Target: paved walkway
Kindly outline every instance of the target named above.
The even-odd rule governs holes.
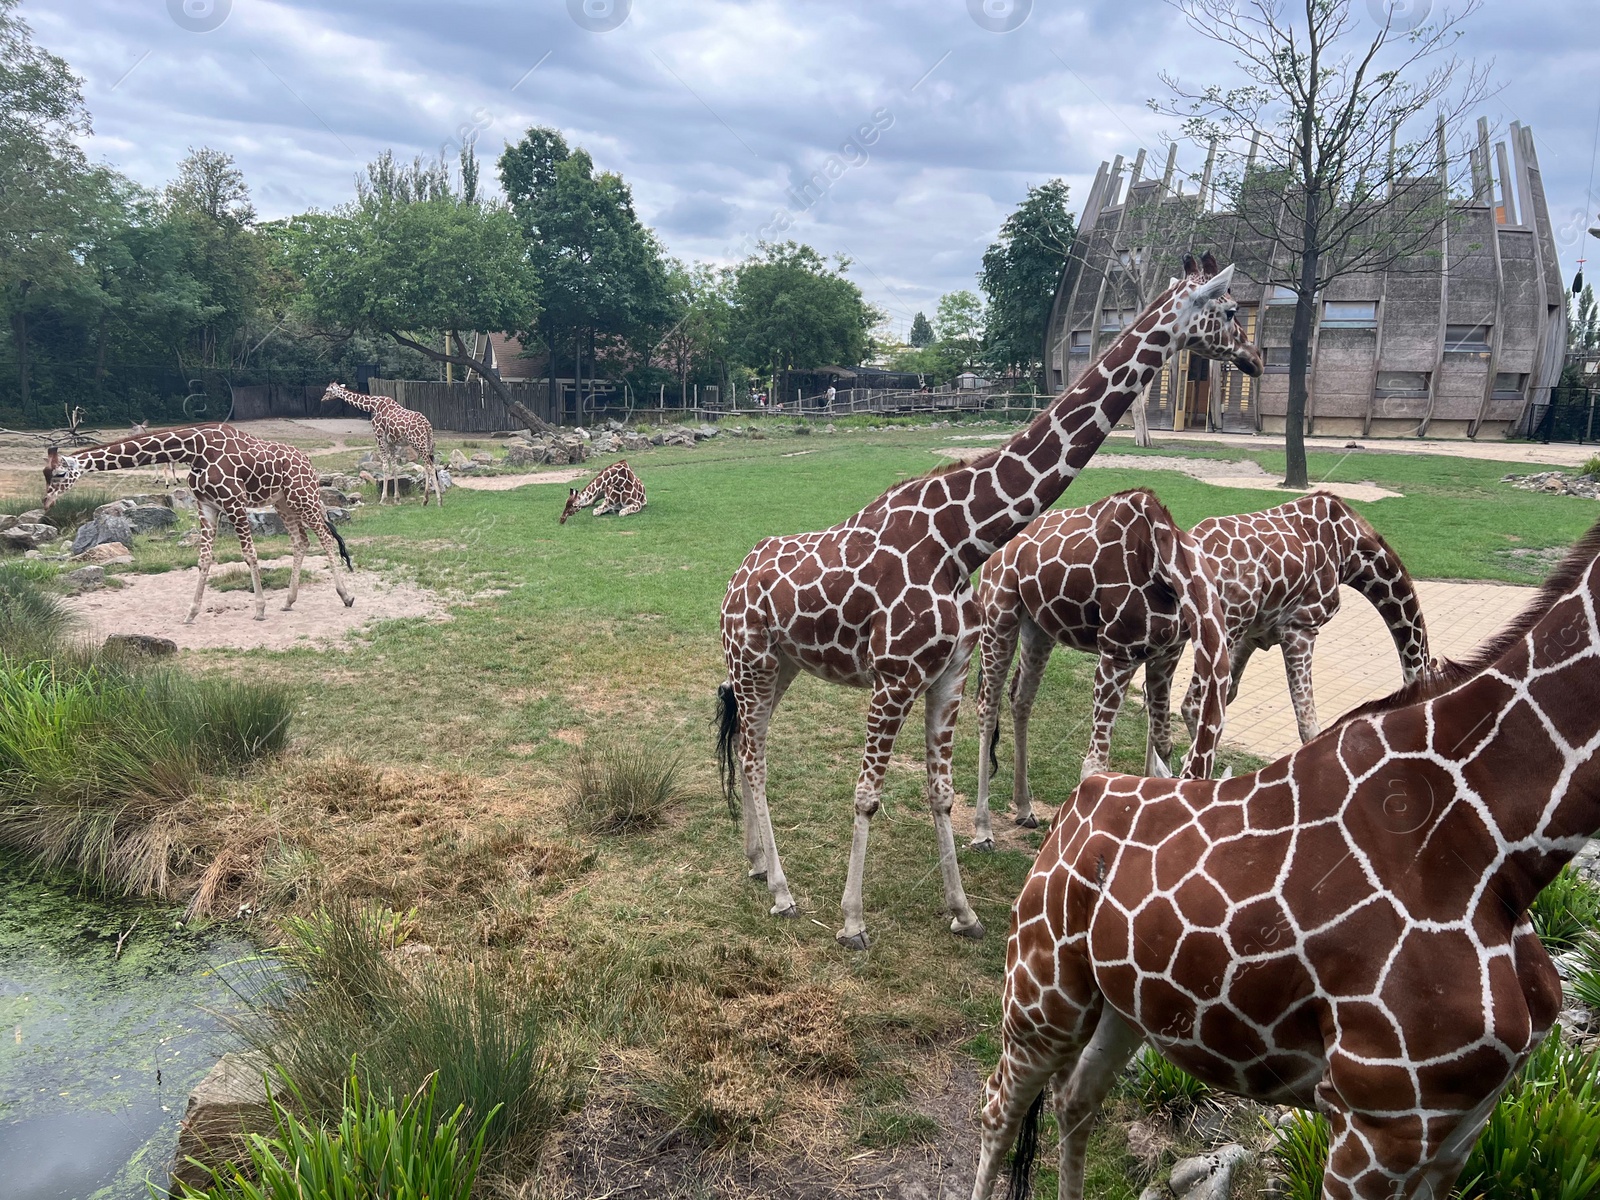
[[[1354,440],[1365,452],[1423,454],[1506,462],[1515,465],[1535,464],[1568,467],[1580,465],[1600,452],[1596,445],[1550,444],[1488,440],[1480,442],[1463,439],[1399,439],[1332,437],[1309,437],[1304,440],[1308,450],[1323,452],[1341,452]],[[1205,443],[1236,450],[1282,450],[1283,435],[1222,434],[1193,431],[1152,430],[1155,447],[1167,449],[1198,443]],[[1108,440],[1132,442],[1132,429],[1117,429]]]
[[[1318,636],[1313,667],[1315,700],[1322,726],[1365,701],[1389,694],[1400,685],[1398,658],[1385,626],[1372,606],[1355,591],[1344,588],[1340,611]],[[1536,595],[1536,588],[1488,583],[1417,581],[1434,655],[1461,657],[1506,625]],[[1279,648],[1253,654],[1235,701],[1229,708],[1225,741],[1268,759],[1280,758],[1300,745]],[[1186,653],[1173,683],[1174,708],[1179,705],[1190,676],[1190,660]]]

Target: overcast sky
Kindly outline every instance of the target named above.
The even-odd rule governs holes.
[[[23,0],[38,40],[82,74],[95,126],[90,153],[157,187],[190,145],[227,150],[244,170],[264,218],[349,200],[354,173],[386,147],[401,155],[451,153],[474,131],[486,166],[530,124],[552,124],[631,184],[640,213],[677,257],[732,261],[786,213],[790,236],[853,259],[852,276],[903,335],[915,310],[931,312],[941,292],[972,286],[982,253],[1029,184],[1066,177],[1076,212],[1102,159],[1160,146],[1173,122],[1148,111],[1147,100],[1164,96],[1163,69],[1198,83],[1228,80],[1229,60],[1159,0],[855,0],[525,0],[465,4],[376,0]],[[1484,112],[1499,128],[1516,119],[1532,125],[1568,277],[1598,203],[1586,203],[1600,104],[1600,40],[1593,0],[1488,0],[1460,46],[1466,56],[1493,60],[1501,91]],[[854,164],[811,204],[791,191],[853,138],[870,143],[842,154]],[[1201,153],[1184,146],[1179,163],[1198,171]]]

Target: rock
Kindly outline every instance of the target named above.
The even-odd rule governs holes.
[[[1502,482],[1509,483],[1520,489],[1559,495],[1567,495],[1590,499],[1600,499],[1600,484],[1589,474],[1568,475],[1558,470],[1525,475],[1509,474],[1502,477]]]
[[[463,451],[459,449],[453,449],[450,453],[447,461],[450,468],[457,469],[467,466],[470,461]]]
[[[108,542],[93,546],[79,554],[72,556],[72,561],[93,566],[128,564],[134,561],[130,550],[126,545],[116,542]]]
[[[619,439],[614,435],[608,432],[603,432],[595,436],[591,444],[592,451],[596,454],[610,454],[618,452],[620,445]]]
[[[591,435],[588,430],[582,427],[575,427],[572,432],[574,436],[576,436],[586,442],[591,440]]]
[[[604,423],[604,429],[609,432],[616,433],[621,433],[627,428],[623,423],[615,419],[607,419]]]
[[[702,423],[692,431],[693,436],[696,441],[705,440],[716,437],[720,432],[717,427],[708,423]]]
[[[95,517],[99,518],[105,516],[128,515],[136,505],[130,499],[120,499],[97,507],[95,511]]]
[[[523,467],[541,465],[548,460],[548,451],[545,447],[521,444],[513,442],[507,447],[506,465],[512,467]]]
[[[448,490],[454,485],[449,470],[443,467],[438,467],[436,471],[439,491],[441,495],[443,491]]]
[[[1209,1153],[1180,1161],[1173,1166],[1168,1186],[1179,1200],[1229,1200],[1234,1175],[1240,1165],[1250,1158],[1250,1151],[1236,1143],[1231,1143]]]
[[[105,652],[132,656],[139,655],[156,658],[172,657],[177,655],[178,649],[177,643],[169,639],[141,634],[112,634],[105,639],[102,648]]]
[[[471,458],[471,462],[480,466],[489,466],[493,464],[493,455],[487,451],[480,450],[474,452]]]
[[[489,435],[493,439],[504,439],[511,438],[523,435],[527,431],[521,430],[510,430],[508,431],[494,431]]]
[[[20,518],[13,514],[0,514],[0,531],[12,528],[19,523]]]
[[[352,518],[353,514],[347,508],[335,506],[328,506],[325,510],[326,518],[330,524],[336,525],[348,523]]]
[[[363,485],[374,485],[377,481],[376,476],[364,469],[359,472],[358,478]]]
[[[288,532],[275,508],[246,510],[253,537],[285,536]],[[218,532],[230,534],[234,533],[231,521],[225,516],[218,516]]]
[[[187,488],[176,488],[170,494],[171,505],[176,509],[191,510],[197,509],[197,503],[191,489]]]
[[[81,567],[62,576],[62,582],[74,593],[96,590],[104,585],[105,571],[103,566],[92,565]]]
[[[29,550],[57,540],[60,535],[56,527],[43,523],[23,521],[0,531],[0,540],[17,549]]]
[[[161,493],[138,494],[125,497],[126,500],[130,501],[137,507],[152,505],[158,505],[170,509],[174,507],[173,498],[170,493]]]
[[[344,499],[344,492],[332,486],[325,485],[318,488],[318,496],[325,505],[341,504]]]
[[[18,516],[18,522],[22,524],[35,524],[44,523],[45,517],[45,511],[42,507],[24,512]]]
[[[209,1167],[240,1158],[248,1132],[265,1133],[274,1127],[266,1089],[266,1075],[270,1065],[259,1051],[225,1053],[189,1095],[185,1116],[180,1125],[171,1178],[174,1186],[181,1182],[198,1187],[210,1181],[209,1171],[190,1162],[191,1158]]]
[[[177,522],[176,513],[169,507],[151,504],[135,506],[128,514],[134,533],[144,533],[173,527]]]
[[[79,528],[71,544],[71,554],[78,555],[95,546],[108,543],[120,543],[125,547],[131,545],[134,533],[134,525],[128,517],[118,511],[97,516]]]

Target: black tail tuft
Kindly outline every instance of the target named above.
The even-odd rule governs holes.
[[[739,766],[737,760],[737,746],[740,730],[740,723],[738,703],[732,684],[726,681],[718,687],[715,722],[717,726],[717,751],[724,794],[730,817],[737,817],[740,811],[739,794]]]
[[[353,571],[353,563],[345,543],[336,525],[329,519],[327,525],[338,546],[339,551],[347,569]]]
[[[998,770],[997,748],[1001,735],[1001,723],[997,718],[994,730],[989,740],[989,749],[988,754],[991,773],[991,779]]]
[[[1033,1171],[1039,1148],[1040,1132],[1046,1089],[1042,1088],[1034,1100],[1025,1117],[1019,1131],[1012,1162],[1007,1200],[1027,1200],[1031,1193]]]

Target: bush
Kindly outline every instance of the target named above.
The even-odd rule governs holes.
[[[1528,912],[1537,934],[1550,952],[1558,952],[1574,949],[1585,933],[1600,926],[1600,889],[1589,883],[1568,866],[1536,896]]]
[[[1171,1063],[1152,1047],[1145,1046],[1136,1062],[1137,1071],[1133,1092],[1147,1113],[1161,1112],[1170,1115],[1179,1115],[1195,1108],[1211,1094],[1207,1085]]]
[[[666,813],[682,799],[683,788],[679,779],[681,755],[665,756],[659,748],[615,743],[596,750],[586,748],[577,753],[569,800],[570,819],[578,827],[592,833],[619,833],[658,826]]]
[[[436,1080],[431,1080],[397,1109],[393,1097],[380,1101],[363,1092],[354,1073],[348,1079],[336,1131],[302,1122],[269,1091],[270,1106],[276,1129],[276,1136],[250,1135],[247,1165],[210,1169],[212,1184],[198,1188],[181,1184],[180,1200],[348,1200],[468,1200],[482,1159],[488,1121],[481,1122],[469,1146],[462,1146],[461,1108],[441,1122],[434,1121]],[[299,1097],[293,1083],[284,1077],[289,1092]]]
[[[1577,969],[1572,980],[1573,992],[1580,1001],[1592,1010],[1600,1011],[1600,932],[1590,931],[1576,943]]]
[[[1592,477],[1600,478],[1600,455],[1594,455],[1585,461],[1580,469],[1580,473],[1589,475]]]

